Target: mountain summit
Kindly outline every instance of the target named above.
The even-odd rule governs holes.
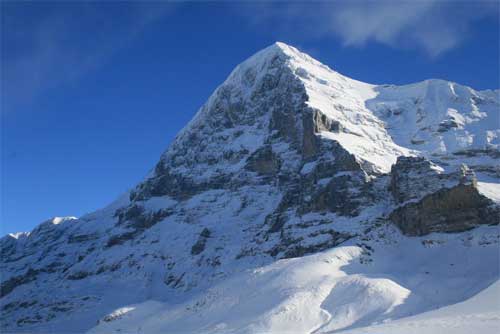
[[[5,236],[0,241],[2,280],[1,287],[2,327],[4,331],[109,333],[118,330],[151,333],[248,333],[275,332],[322,333],[357,328],[426,311],[465,300],[484,289],[499,278],[498,230],[500,191],[499,91],[480,91],[448,81],[430,80],[405,86],[373,85],[347,78],[291,46],[277,42],[238,65],[162,155],[158,163],[142,182],[109,206],[82,217],[54,218],[43,223],[31,232]]]

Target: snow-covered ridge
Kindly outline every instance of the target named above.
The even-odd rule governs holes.
[[[287,44],[276,43],[241,63],[217,89],[188,125],[182,130],[144,181],[105,208],[81,217],[54,218],[39,225],[31,232],[0,238],[1,303],[1,330],[41,332],[110,332],[114,330],[156,332],[258,333],[297,330],[301,333],[321,333],[360,328],[430,310],[467,299],[499,278],[498,251],[500,236],[495,218],[499,213],[500,157],[498,147],[498,92],[482,91],[435,79],[404,86],[372,85],[347,78]]]
[[[28,236],[29,236],[30,232],[17,232],[15,233],[9,233],[8,236],[13,238],[17,240],[22,239],[20,238],[24,238]]]
[[[290,65],[296,74],[304,83],[309,99],[308,104],[312,107],[321,110],[325,115],[339,123],[340,131],[323,133],[327,137],[338,141],[354,155],[371,163],[383,172],[387,172],[398,156],[405,155],[422,155],[428,157],[435,155],[450,156],[457,152],[471,150],[487,150],[498,151],[500,143],[500,103],[498,91],[480,91],[455,83],[437,79],[433,79],[403,86],[367,84],[344,76],[307,56],[302,56],[298,50],[287,47],[285,53],[290,56]]]

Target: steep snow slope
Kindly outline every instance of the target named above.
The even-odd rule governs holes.
[[[381,172],[388,172],[398,156],[410,154],[410,150],[395,143],[387,131],[383,122],[367,106],[366,102],[376,98],[378,94],[377,90],[378,86],[368,84],[345,77],[318,62],[305,54],[297,54],[297,50],[285,45],[281,46],[292,56],[290,64],[293,69],[304,85],[309,98],[307,103],[310,107],[320,110],[327,117],[335,122],[335,129],[321,129],[320,135],[337,141],[358,159],[371,163],[363,165]]]
[[[401,87],[371,85],[347,78],[290,46],[277,42],[239,65],[176,138],[144,181],[109,206],[80,218],[52,219],[30,232],[0,238],[1,320],[2,331],[63,332],[84,332],[99,324],[93,331],[140,329],[164,332],[179,330],[245,332],[290,330],[290,325],[302,332],[323,332],[360,327],[421,312],[467,299],[498,278],[498,228],[499,207],[494,203],[499,197],[498,92],[480,92],[456,84],[433,80]]]
[[[499,272],[498,264],[499,258],[497,239],[498,231],[495,226],[466,233],[458,237],[450,235],[434,235],[418,238],[403,237],[396,231],[387,228],[385,239],[372,243],[350,242],[330,250],[305,257],[278,261],[270,265],[244,272],[211,288],[205,292],[184,303],[176,305],[151,302],[129,306],[105,318],[90,333],[109,333],[123,331],[146,333],[180,332],[186,333],[329,333],[341,329],[357,327],[413,315],[469,298],[497,280]],[[497,299],[496,304],[491,302],[487,305],[470,304],[477,307],[452,309],[435,312],[435,316],[448,317],[448,322],[429,321],[422,324],[422,329],[438,325],[442,329],[454,329],[457,325],[451,320],[460,319],[460,324],[467,323],[467,317],[481,317],[480,313],[488,319],[487,328],[498,328],[500,324],[500,306]],[[380,329],[397,329],[401,322],[390,323]],[[418,321],[412,318],[401,325],[404,330]]]
[[[499,91],[479,91],[451,82],[436,79],[403,86],[383,85],[379,86],[367,84],[345,77],[306,55],[289,46],[278,44],[291,58],[289,64],[304,84],[308,97],[308,105],[319,110],[329,118],[337,123],[338,131],[326,131],[321,134],[338,141],[359,159],[365,159],[384,172],[388,172],[399,155],[422,154],[426,156],[439,155],[451,156],[455,153],[472,149],[481,150],[498,150],[500,142],[500,120]]]

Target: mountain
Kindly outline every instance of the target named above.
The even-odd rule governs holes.
[[[496,290],[499,274],[500,160],[499,91],[478,91],[452,82],[433,80],[402,86],[368,84],[345,77],[289,45],[277,42],[238,65],[162,155],[158,163],[142,182],[105,208],[81,217],[52,218],[30,232],[7,235],[0,240],[1,265],[1,327],[3,332],[176,333],[328,333],[346,330],[378,330],[377,323],[391,326],[433,325],[431,319],[418,321],[408,317],[460,302],[478,305],[478,293],[489,296]],[[477,310],[478,330],[500,326],[500,306],[486,303],[491,307]],[[476,307],[449,306],[463,322],[473,318]]]

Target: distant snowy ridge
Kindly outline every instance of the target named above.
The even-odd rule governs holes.
[[[499,91],[480,91],[438,79],[403,86],[373,85],[347,78],[283,42],[274,44],[239,64],[168,147],[156,165],[142,182],[107,207],[79,218],[54,218],[41,224],[31,232],[8,235],[0,239],[0,324],[3,331],[111,333],[115,332],[258,333],[267,332],[326,333],[365,329],[368,333],[400,323],[403,330],[415,322],[404,323],[407,317],[465,301],[499,280],[500,157]],[[499,324],[500,308],[487,309],[487,325],[475,327],[486,332]],[[442,326],[451,329],[449,319]]]

